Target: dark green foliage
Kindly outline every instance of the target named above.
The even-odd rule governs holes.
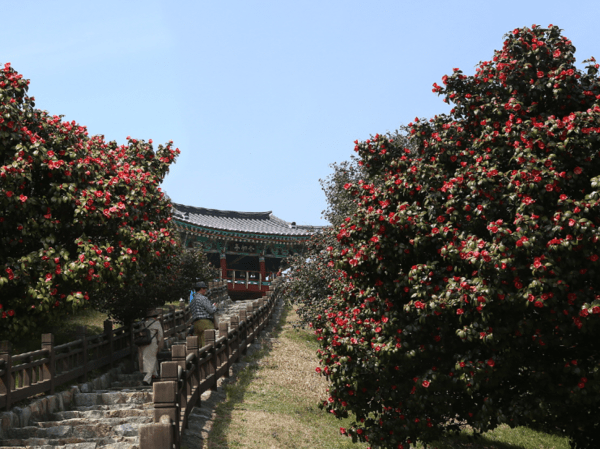
[[[474,76],[465,76],[458,68],[433,89],[454,105],[451,113],[410,124],[413,149],[403,149],[402,143],[382,135],[355,145],[366,173],[364,180],[345,186],[357,201],[357,212],[338,228],[339,249],[333,249],[332,256],[342,273],[335,282],[327,321],[316,330],[322,340],[321,365],[332,384],[331,397],[322,406],[341,416],[352,413],[358,419],[348,435],[362,440],[368,438],[373,447],[407,447],[418,440],[429,443],[466,424],[483,432],[505,423],[567,434],[578,448],[599,447],[600,382],[598,341],[600,326],[598,226],[600,222],[598,183],[600,172],[600,86],[596,61],[590,60],[584,72],[574,67],[574,45],[555,27],[514,30],[491,61],[482,62]]]
[[[66,310],[76,309],[87,301],[103,303],[107,291],[141,290],[148,299],[148,281],[169,276],[164,271],[177,254],[179,245],[173,234],[171,223],[171,204],[159,187],[180,150],[172,148],[171,142],[154,150],[152,143],[129,138],[126,145],[105,142],[101,136],[89,137],[86,128],[35,108],[33,98],[27,95],[29,82],[7,64],[0,71],[0,338],[16,338],[37,328],[39,323],[58,317]]]
[[[320,323],[323,317],[324,310],[328,307],[332,293],[331,282],[336,275],[336,270],[333,263],[330,259],[329,250],[338,245],[332,228],[326,228],[321,232],[314,234],[306,244],[306,250],[302,253],[298,253],[288,259],[289,270],[284,279],[280,296],[296,306],[301,326],[312,326]]]
[[[139,319],[143,317],[147,309],[161,306],[167,303],[177,301],[181,298],[187,300],[194,283],[201,280],[208,283],[218,277],[218,270],[209,263],[205,253],[200,249],[185,249],[181,246],[177,246],[177,252],[168,260],[160,259],[153,264],[145,267],[143,280],[142,284],[129,285],[119,289],[106,289],[97,297],[97,307],[122,323],[128,323]]]

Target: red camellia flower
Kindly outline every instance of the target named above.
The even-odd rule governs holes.
[[[430,382],[426,380],[425,379],[422,383],[422,386],[426,388],[428,388],[430,386]]]
[[[493,367],[495,366],[495,361],[492,359],[490,359],[486,362],[488,366]]]
[[[460,308],[458,308],[456,312],[457,315],[461,315],[464,314],[464,310]]]
[[[577,167],[574,169],[574,173],[578,175],[582,173],[583,169],[581,167]]]
[[[19,198],[22,203],[23,201],[23,203],[29,198],[26,196],[21,194]]]

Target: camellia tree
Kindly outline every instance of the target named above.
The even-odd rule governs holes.
[[[332,293],[331,281],[336,275],[336,270],[328,252],[338,245],[333,228],[324,228],[323,230],[312,235],[305,245],[305,250],[301,253],[297,253],[287,259],[288,271],[282,283],[280,296],[297,307],[296,312],[300,319],[299,325],[303,327],[307,326],[311,327],[321,322],[325,310],[329,307]]]
[[[526,426],[569,436],[573,448],[599,447],[600,363],[599,237],[600,213],[600,83],[596,61],[588,59],[585,71],[575,67],[574,46],[556,26],[536,27],[513,30],[491,60],[482,62],[471,77],[456,69],[433,89],[454,105],[450,113],[411,123],[413,149],[398,157],[399,143],[382,135],[355,145],[370,179],[345,186],[357,200],[358,210],[337,229],[341,248],[331,253],[342,274],[334,281],[332,303],[322,324],[316,331],[322,344],[319,368],[331,381],[330,397],[322,405],[337,416],[355,415],[354,425],[342,432],[377,447],[407,448],[419,441],[429,443],[468,424],[481,433],[502,424]]]
[[[377,173],[372,180],[370,174],[363,165],[363,161],[359,160],[356,156],[352,155],[350,160],[337,163],[329,164],[333,171],[327,178],[318,180],[325,195],[327,204],[327,209],[322,212],[323,216],[332,226],[336,227],[342,224],[345,218],[351,216],[355,213],[357,208],[355,199],[344,187],[350,183],[356,183],[360,180],[368,180],[377,184],[379,177]],[[402,126],[392,133],[387,133],[386,137],[396,142],[397,151],[401,152],[398,156],[405,154],[405,149],[413,149],[413,145],[409,139],[410,131],[407,126]],[[396,151],[396,148],[391,148],[390,151]],[[388,157],[397,155],[390,153]]]
[[[141,282],[128,284],[118,289],[106,289],[97,296],[96,307],[122,323],[129,323],[142,317],[147,309],[164,305],[165,303],[178,301],[182,298],[188,298],[191,289],[196,281],[202,281],[208,282],[218,277],[218,270],[208,262],[206,255],[201,248],[186,249],[178,244],[174,252],[165,257],[154,259],[145,267],[140,267],[139,271],[144,274]]]
[[[296,311],[299,317],[301,326],[318,326],[323,323],[324,310],[329,307],[332,299],[331,280],[337,277],[338,272],[330,258],[328,252],[338,248],[339,244],[335,237],[334,229],[340,226],[346,218],[355,214],[357,210],[356,198],[346,189],[349,185],[363,179],[369,179],[375,183],[379,182],[379,176],[371,177],[370,173],[363,166],[363,162],[353,155],[350,161],[345,161],[339,164],[335,163],[330,165],[333,170],[332,174],[320,182],[327,201],[327,208],[323,213],[323,217],[333,225],[315,233],[307,243],[305,251],[295,255],[287,260],[289,267],[289,272],[282,286],[282,296],[291,303],[297,306]],[[400,129],[386,136],[396,142],[395,148],[404,155],[404,149],[412,147],[407,127],[400,127]]]
[[[169,143],[154,151],[152,143],[129,138],[126,146],[106,141],[100,136],[89,137],[86,128],[34,108],[34,98],[27,95],[29,82],[7,64],[0,71],[0,267],[0,337],[14,339],[34,329],[37,325],[96,298],[101,298],[102,291],[136,286],[142,289],[149,276],[148,267],[169,263],[171,258],[177,254],[177,243],[170,226],[171,204],[158,187],[179,151]]]

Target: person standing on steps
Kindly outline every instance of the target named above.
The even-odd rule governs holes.
[[[204,282],[197,282],[195,285],[195,290],[196,292],[190,305],[194,330],[194,335],[199,336],[199,347],[203,347],[205,345],[204,336],[204,331],[208,329],[215,329],[214,322],[214,315],[217,310],[216,304],[210,302],[206,296],[207,286]]]
[[[159,309],[151,309],[146,312],[146,317],[143,323],[144,327],[151,330],[152,338],[150,343],[151,344],[139,347],[139,354],[141,359],[140,364],[142,371],[145,375],[143,381],[144,385],[149,385],[152,383],[152,379],[158,377],[158,364],[157,355],[164,345],[164,338],[162,326],[158,318],[160,314]]]

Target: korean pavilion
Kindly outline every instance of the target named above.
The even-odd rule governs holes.
[[[209,209],[172,203],[174,208],[173,219],[184,246],[189,248],[201,246],[214,266],[220,267],[220,276],[228,282],[229,296],[233,299],[249,299],[261,297],[280,268],[282,260],[291,255],[303,252],[305,243],[315,231],[317,227],[305,226],[298,226],[294,223],[289,223],[273,215],[271,211],[265,212],[243,212]]]

